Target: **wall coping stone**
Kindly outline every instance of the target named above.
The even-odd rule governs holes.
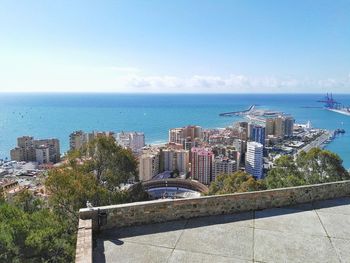
[[[350,193],[350,180],[346,180],[344,181],[333,182],[317,184],[300,186],[284,188],[279,188],[259,191],[255,191],[238,193],[217,195],[204,196],[191,198],[177,199],[162,199],[147,201],[129,203],[97,207],[87,208],[81,208],[79,211],[80,218],[87,219],[91,213],[100,212],[111,210],[125,208],[134,208],[148,206],[164,204],[183,203],[196,203],[202,201],[216,199],[220,199],[228,197],[234,197],[234,199],[239,199],[241,196],[243,200],[245,197],[256,196],[254,197],[265,196],[271,193],[278,193],[291,192],[294,190],[312,189],[319,188],[324,188],[329,186],[342,185],[349,185],[349,195]]]

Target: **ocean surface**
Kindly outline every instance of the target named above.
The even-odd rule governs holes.
[[[168,129],[193,124],[208,128],[225,127],[241,119],[237,117],[220,117],[218,113],[246,109],[252,104],[257,104],[260,108],[278,110],[293,115],[297,123],[306,123],[309,119],[314,127],[330,129],[342,128],[346,130],[345,134],[337,137],[327,148],[339,154],[343,160],[345,168],[350,168],[350,117],[323,109],[322,104],[315,101],[323,98],[324,94],[283,94],[239,95],[235,94],[205,95],[192,94],[188,95],[140,94],[61,94],[20,94],[0,93],[0,160],[9,156],[10,149],[16,146],[16,138],[25,135],[30,135],[36,138],[56,138],[60,140],[62,153],[69,149],[69,134],[76,130],[90,131],[94,130],[101,131],[108,130],[117,131],[144,131],[147,144],[165,142],[168,137]],[[350,105],[350,95],[337,94],[333,97],[345,105]]]

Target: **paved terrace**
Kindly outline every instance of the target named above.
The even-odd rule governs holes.
[[[292,206],[226,215],[221,215],[137,226],[105,230],[95,237],[93,256],[94,262],[194,262],[336,262],[350,262],[350,197],[343,197],[324,201],[320,201]]]

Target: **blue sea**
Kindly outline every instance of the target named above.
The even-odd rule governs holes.
[[[144,131],[148,144],[166,142],[169,128],[195,124],[207,128],[225,127],[240,119],[236,117],[219,117],[219,113],[244,109],[248,108],[252,104],[257,104],[261,108],[277,110],[293,115],[297,123],[306,123],[309,119],[314,127],[330,129],[342,128],[346,130],[345,134],[337,137],[327,148],[339,154],[343,160],[346,168],[350,168],[350,117],[325,110],[321,108],[322,104],[315,102],[319,99],[323,98],[324,94],[262,94],[246,95],[230,94],[204,95],[192,94],[188,95],[142,94],[69,94],[58,93],[54,94],[43,94],[33,93],[23,94],[0,93],[0,159],[8,157],[10,149],[16,146],[16,138],[25,135],[30,135],[36,138],[45,138],[54,137],[60,139],[62,152],[68,151],[69,145],[69,134],[76,130],[90,131],[94,130],[101,131],[105,130],[120,131]],[[336,94],[335,99],[346,105],[350,105],[350,95]]]

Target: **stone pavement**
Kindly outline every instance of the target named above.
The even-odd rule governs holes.
[[[133,262],[137,263],[148,262],[247,262],[350,262],[350,198],[339,198],[335,199],[281,208],[276,208],[236,214],[205,217],[186,220],[116,229],[105,231],[96,237],[94,252],[94,262]]]

